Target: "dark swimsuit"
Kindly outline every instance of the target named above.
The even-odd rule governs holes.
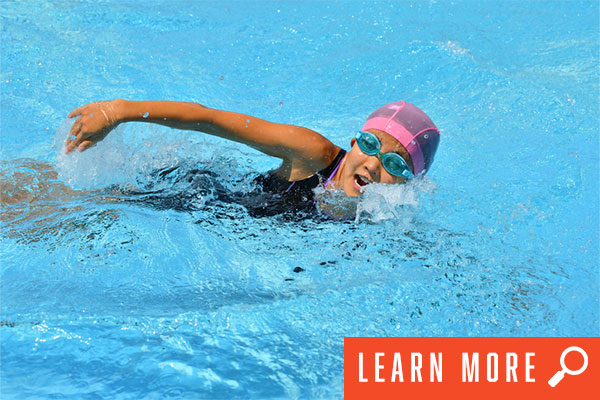
[[[142,203],[157,209],[171,209],[179,211],[193,211],[214,206],[218,208],[220,204],[239,204],[245,207],[249,214],[255,217],[273,216],[284,213],[285,218],[300,219],[315,215],[316,206],[314,200],[313,189],[322,184],[326,187],[337,171],[346,152],[341,148],[332,163],[309,178],[291,182],[277,176],[273,170],[254,179],[255,189],[248,192],[240,192],[232,191],[220,184],[218,175],[210,170],[194,168],[188,169],[180,166],[167,168],[153,172],[151,182],[144,190],[124,190],[117,188],[112,189],[110,193],[124,195],[122,201]],[[170,182],[169,189],[155,189],[155,185],[165,181]],[[199,206],[198,199],[205,199]]]
[[[303,180],[293,181],[288,181],[276,175],[275,171],[271,171],[255,179],[255,183],[262,189],[262,191],[269,194],[279,201],[272,201],[273,205],[280,204],[276,207],[280,210],[282,205],[287,209],[295,211],[311,211],[315,209],[313,189],[322,184],[326,186],[337,171],[342,160],[347,152],[341,148],[334,160],[329,165],[312,176]]]
[[[303,201],[310,201],[313,197],[313,189],[322,184],[327,184],[337,170],[342,160],[346,154],[345,150],[341,149],[329,165],[312,176],[308,178],[297,181],[288,181],[276,175],[274,170],[258,177],[255,182],[261,186],[264,192],[269,193],[290,199],[300,199]]]

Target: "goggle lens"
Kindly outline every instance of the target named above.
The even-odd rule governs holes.
[[[380,143],[378,139],[374,135],[366,134],[361,134],[358,138],[358,143],[359,147],[363,153],[373,156],[378,154],[380,151]]]

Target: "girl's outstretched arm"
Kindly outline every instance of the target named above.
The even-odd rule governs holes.
[[[116,100],[109,102],[91,103],[78,108],[69,114],[68,118],[79,117],[71,129],[70,136],[67,140],[67,153],[77,149],[83,151],[104,138],[114,127],[123,122],[132,121],[156,123],[178,129],[199,131],[243,143],[267,154],[284,160],[279,173],[289,179],[294,180],[306,178],[328,165],[335,157],[339,149],[323,136],[309,129],[291,125],[274,123],[243,114],[213,109],[195,103],[163,101],[137,101]]]

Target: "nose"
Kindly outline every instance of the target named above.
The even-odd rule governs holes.
[[[364,165],[365,167],[368,171],[371,177],[374,182],[380,182],[382,165],[380,160],[378,156],[369,156],[367,160],[365,161]]]

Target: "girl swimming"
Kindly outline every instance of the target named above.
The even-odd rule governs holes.
[[[432,164],[439,141],[439,131],[426,114],[414,105],[403,101],[391,103],[380,108],[371,114],[357,136],[351,139],[351,149],[347,152],[320,134],[308,128],[271,122],[243,114],[213,109],[195,103],[163,101],[130,101],[118,99],[112,101],[94,102],[75,109],[67,116],[71,118],[78,117],[71,129],[65,144],[67,154],[74,150],[83,151],[99,142],[120,123],[131,121],[156,123],[178,129],[199,131],[246,144],[264,153],[282,160],[281,166],[277,169],[259,177],[256,181],[264,191],[297,204],[312,203],[313,189],[320,185],[327,189],[338,188],[351,197],[360,196],[364,187],[372,183],[396,184],[405,182],[426,173]]]

